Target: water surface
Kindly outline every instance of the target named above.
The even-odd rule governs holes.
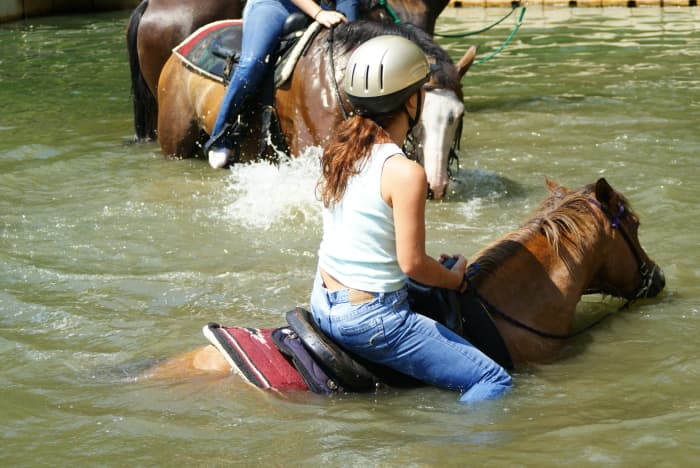
[[[475,406],[458,405],[455,393],[430,388],[328,398],[304,393],[281,397],[249,388],[235,378],[154,382],[136,378],[148,365],[206,343],[199,329],[209,321],[258,327],[282,325],[285,310],[306,304],[320,235],[319,208],[313,196],[317,150],[276,167],[261,163],[213,172],[203,160],[165,161],[156,144],[126,145],[132,134],[128,71],[123,35],[128,13],[37,19],[0,26],[0,343],[0,405],[3,465],[199,465],[472,465],[476,466],[539,465],[690,466],[699,461],[700,407],[698,400],[699,240],[700,56],[700,14],[697,9],[530,9],[515,40],[497,58],[472,68],[463,81],[466,107],[460,169],[447,201],[428,204],[429,253],[473,252],[522,223],[545,195],[545,176],[574,188],[603,177],[627,196],[642,219],[640,237],[646,249],[666,271],[668,289],[659,299],[640,302],[571,343],[557,363],[521,369],[514,374],[515,387],[505,398]],[[438,24],[439,31],[477,30],[506,12],[498,9],[446,10]],[[514,23],[510,20],[474,38],[440,40],[455,59],[472,43],[479,42],[482,57],[500,45]],[[581,321],[619,307],[620,301],[591,295],[578,307]]]

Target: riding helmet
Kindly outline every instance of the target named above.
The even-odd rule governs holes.
[[[430,67],[424,53],[416,44],[405,38],[394,35],[382,35],[371,39],[360,45],[352,54],[348,62],[345,74],[344,89],[355,111],[364,115],[377,115],[393,112],[399,109],[411,95],[418,91],[430,77]]]

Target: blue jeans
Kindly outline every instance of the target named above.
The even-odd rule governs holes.
[[[243,16],[243,29],[240,60],[227,88],[226,93],[221,103],[215,124],[205,148],[212,146],[221,146],[216,141],[222,134],[228,124],[233,122],[246,98],[257,91],[274,64],[266,61],[267,57],[274,52],[279,42],[284,23],[288,16],[295,12],[301,11],[289,0],[249,0],[245,8]],[[337,5],[337,10],[342,12],[351,22],[357,18],[356,8],[358,0],[340,0]],[[224,146],[227,142],[221,142]]]
[[[464,339],[439,323],[410,310],[407,299],[407,288],[389,293],[376,293],[373,300],[364,304],[354,305],[349,303],[347,290],[329,291],[325,288],[319,274],[317,273],[311,297],[311,308],[312,316],[323,332],[345,349],[369,361],[384,365],[431,385],[463,392],[460,402],[469,403],[498,397],[512,385],[511,377],[503,368]]]

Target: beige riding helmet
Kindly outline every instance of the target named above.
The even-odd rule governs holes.
[[[383,35],[371,39],[359,46],[352,54],[348,62],[345,75],[345,91],[356,112],[373,115],[392,112],[400,108],[410,96],[416,92],[429,78],[431,70],[425,55],[417,45],[404,37],[392,35]]]

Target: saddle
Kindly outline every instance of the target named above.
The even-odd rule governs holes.
[[[207,24],[193,33],[181,43],[173,49],[173,53],[181,59],[188,67],[194,71],[224,84],[228,83],[240,59],[243,24],[242,20],[223,20]],[[275,64],[276,75],[275,86],[279,87],[290,77],[293,66],[321,27],[318,23],[312,23],[310,18],[303,13],[297,12],[290,15],[285,21],[281,35],[280,42],[272,57]],[[287,68],[286,74],[280,74],[279,70]]]

